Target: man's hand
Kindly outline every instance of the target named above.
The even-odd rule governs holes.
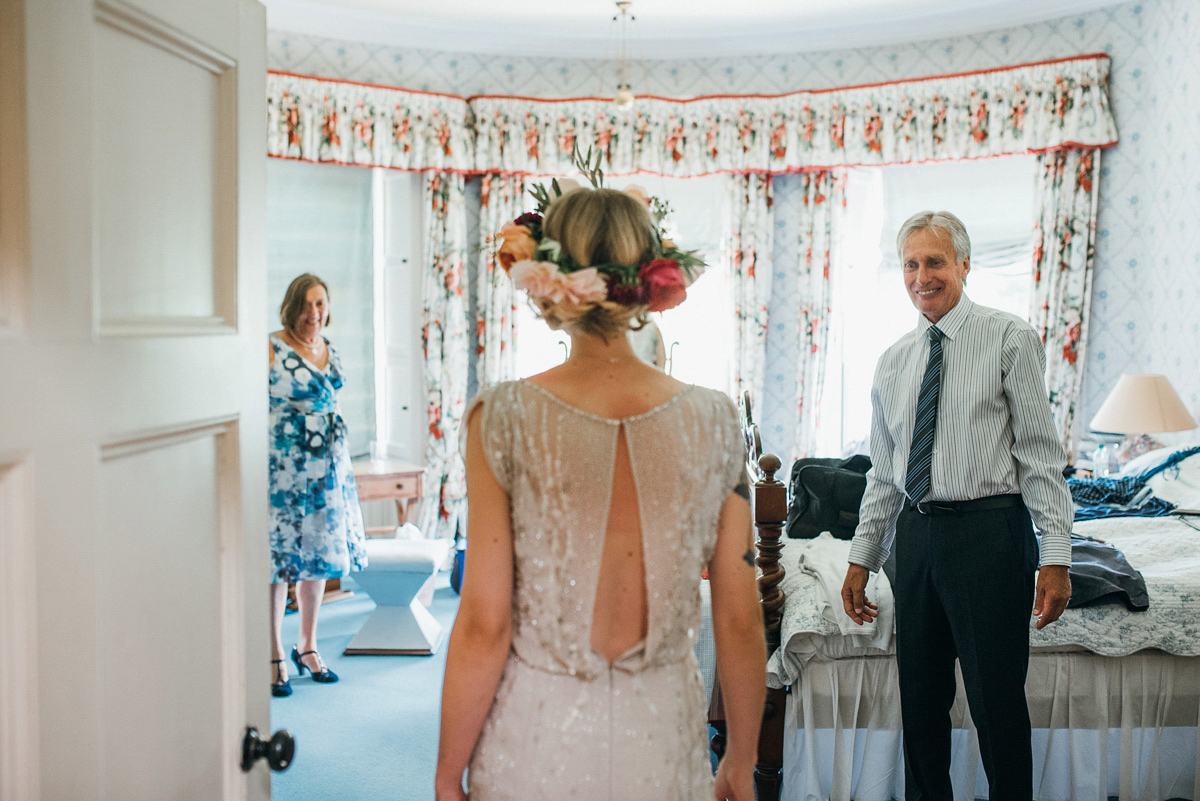
[[[869,601],[865,593],[865,588],[870,572],[866,567],[851,563],[848,568],[841,593],[846,614],[859,625],[873,622],[877,616],[877,605]]]
[[[1036,585],[1035,602],[1033,613],[1036,617],[1036,628],[1040,629],[1057,620],[1065,609],[1071,596],[1071,587],[1067,565],[1046,565],[1039,570]]]

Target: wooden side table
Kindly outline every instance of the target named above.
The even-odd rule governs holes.
[[[354,461],[353,466],[360,501],[395,500],[399,524],[407,523],[410,505],[422,496],[424,468],[419,466],[393,459],[363,459]],[[390,527],[380,528],[367,529],[368,536],[390,530]]]

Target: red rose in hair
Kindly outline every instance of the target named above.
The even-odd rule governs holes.
[[[678,262],[671,259],[657,259],[641,266],[639,270],[639,277],[645,289],[647,306],[651,312],[661,312],[678,306],[686,298],[686,280]]]

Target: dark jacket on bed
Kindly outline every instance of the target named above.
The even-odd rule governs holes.
[[[1145,611],[1149,606],[1148,592],[1142,575],[1130,565],[1123,553],[1114,546],[1072,535],[1072,563],[1069,569],[1072,594],[1067,608],[1075,608],[1096,604],[1121,602],[1132,611]]]

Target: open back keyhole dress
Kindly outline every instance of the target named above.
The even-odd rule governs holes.
[[[498,384],[477,396],[483,445],[489,466],[511,499],[514,560],[512,649],[499,688],[468,770],[471,801],[561,799],[636,799],[708,801],[714,792],[706,744],[705,699],[693,649],[701,624],[700,573],[713,554],[720,508],[741,478],[745,458],[735,411],[726,395],[689,385],[670,400],[642,414],[614,421],[574,408],[538,385],[520,381]],[[640,511],[647,594],[647,637],[611,663],[592,648],[591,631],[620,429],[624,429]]]

